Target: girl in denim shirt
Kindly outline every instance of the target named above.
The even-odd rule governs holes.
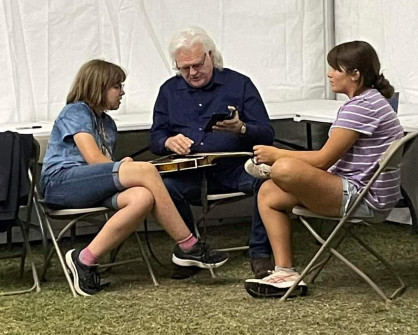
[[[124,94],[123,82],[127,79],[124,70],[117,65],[101,60],[91,60],[82,66],[67,97],[67,103],[55,121],[44,160],[41,178],[41,192],[49,205],[56,208],[83,208],[95,206],[104,206],[115,209],[115,213],[86,248],[79,250],[72,249],[66,253],[65,260],[73,275],[75,290],[81,295],[92,295],[100,290],[100,279],[97,269],[97,259],[115,248],[136,229],[149,213],[155,217],[171,237],[177,242],[172,257],[173,262],[181,266],[217,267],[225,263],[228,257],[226,254],[209,250],[192,235],[177,211],[168,193],[156,168],[149,162],[134,162],[132,158],[126,157],[119,161],[113,161],[113,153],[116,141],[117,131],[115,123],[106,111],[118,109]]]

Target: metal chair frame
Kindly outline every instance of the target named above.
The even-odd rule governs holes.
[[[78,296],[76,292],[68,269],[64,260],[63,254],[59,245],[66,233],[71,229],[72,231],[71,237],[74,238],[76,224],[88,218],[100,215],[104,215],[107,222],[108,214],[113,211],[106,207],[96,207],[76,209],[52,209],[42,200],[39,194],[35,183],[33,199],[35,209],[41,228],[43,244],[45,248],[45,259],[41,279],[44,280],[53,254],[56,252],[61,266],[71,291],[74,297]],[[99,265],[99,268],[108,268],[119,265],[135,262],[143,262],[146,264],[148,271],[155,286],[159,285],[152,268],[148,256],[137,231],[134,232],[139,247],[141,256],[134,258],[117,262],[115,260],[120,247],[116,248],[110,255],[110,263]],[[60,230],[58,234],[54,234],[52,220],[63,220],[69,222]],[[52,248],[48,248],[48,234],[52,242]]]
[[[399,168],[403,157],[407,150],[415,139],[418,133],[409,133],[402,138],[393,142],[383,155],[380,160],[378,169],[366,186],[362,191],[346,215],[342,217],[328,217],[319,215],[299,206],[295,207],[292,212],[296,214],[309,231],[321,245],[320,249],[317,252],[294,283],[281,298],[280,301],[286,300],[292,293],[296,289],[298,285],[307,275],[316,270],[313,276],[312,281],[316,278],[330,259],[334,256],[340,260],[361,277],[370,285],[385,302],[387,302],[402,294],[406,288],[406,284],[389,263],[376,251],[364,242],[350,230],[352,225],[363,221],[361,219],[351,218],[352,214],[366,195],[369,189],[382,172]],[[400,286],[388,295],[367,275],[336,250],[348,235],[353,238],[370,253],[380,261],[399,283]],[[326,239],[322,238],[309,223],[307,219],[313,217],[328,220],[339,221],[331,233]],[[322,261],[319,260],[321,256],[328,253]]]

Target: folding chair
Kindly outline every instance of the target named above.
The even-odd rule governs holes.
[[[86,219],[103,215],[105,216],[105,221],[100,221],[101,226],[108,219],[108,215],[112,210],[106,207],[96,207],[76,209],[54,209],[49,207],[41,198],[35,186],[34,195],[34,202],[37,215],[42,227],[44,244],[47,245],[47,234],[49,234],[53,247],[45,253],[45,260],[43,270],[41,276],[41,280],[45,279],[46,273],[49,266],[52,255],[56,252],[61,266],[73,296],[78,296],[74,288],[73,282],[71,279],[69,271],[64,260],[63,253],[60,247],[60,243],[67,232],[72,229],[71,237],[75,235],[75,230],[76,224]],[[140,238],[138,232],[134,232],[140,251],[140,257],[135,258],[118,262],[114,261],[120,248],[111,253],[111,262],[106,264],[101,264],[99,268],[107,268],[119,265],[140,261],[144,261],[146,265],[154,285],[158,285],[157,281],[147,255]],[[53,224],[51,220],[67,221],[68,223],[56,234],[53,229]]]
[[[398,112],[399,98],[399,92],[394,92],[393,96],[391,98],[387,99],[388,102],[396,113]]]
[[[37,294],[41,290],[40,286],[40,282],[38,277],[31,250],[28,237],[29,229],[31,226],[31,216],[33,204],[33,200],[32,196],[34,191],[35,183],[34,175],[36,175],[37,163],[39,155],[39,151],[33,139],[32,135],[22,135],[31,138],[32,146],[32,153],[29,162],[27,176],[29,182],[28,199],[26,204],[20,206],[19,210],[26,208],[25,218],[23,221],[17,216],[14,221],[14,225],[9,227],[7,231],[7,236],[8,244],[12,245],[12,230],[13,226],[19,226],[20,228],[23,243],[21,252],[10,255],[1,256],[0,259],[20,258],[20,277],[23,277],[24,269],[25,267],[26,255],[30,263],[33,279],[33,283],[30,288],[12,291],[0,292],[0,296],[28,293],[34,290]],[[14,141],[21,142],[23,138],[21,134],[13,133]],[[19,152],[18,159],[22,160],[23,154],[20,149]]]
[[[418,223],[417,214],[413,203],[409,195],[405,189],[401,185],[401,192],[402,198],[395,207],[396,208],[409,208],[412,223],[411,228],[411,232],[414,234],[418,233]],[[388,102],[396,113],[398,113],[399,99],[399,92],[394,92],[393,96],[391,98],[387,99]]]
[[[402,279],[395,271],[391,265],[376,251],[354,234],[350,229],[354,224],[365,221],[360,218],[353,218],[352,215],[359,203],[363,200],[371,186],[381,173],[398,169],[401,164],[403,156],[415,139],[418,133],[410,133],[402,138],[392,143],[380,159],[378,169],[364,189],[344,217],[328,217],[317,214],[299,206],[295,207],[292,212],[296,214],[309,231],[321,245],[321,247],[295,282],[287,291],[280,301],[284,301],[289,297],[299,284],[309,273],[314,272],[311,282],[315,279],[333,255],[344,263],[368,283],[379,295],[382,299],[386,302],[400,295],[404,292],[406,285]],[[386,295],[380,287],[367,275],[358,268],[340,253],[337,249],[346,237],[350,237],[354,239],[379,261],[398,281],[400,285],[392,294]],[[314,229],[308,221],[309,218],[318,218],[328,220],[339,221],[327,238],[323,239]],[[321,261],[319,260],[324,254],[325,258]]]
[[[207,180],[205,172],[203,173],[202,182],[201,193],[201,197],[200,201],[202,209],[200,217],[195,221],[195,231],[197,236],[201,237],[205,240],[207,237],[207,233],[206,231],[208,216],[212,209],[219,205],[226,204],[239,201],[252,196],[252,194],[248,194],[243,192],[219,193],[215,194],[208,194]],[[246,245],[244,246],[230,247],[218,249],[215,250],[228,252],[229,251],[235,251],[248,250],[250,246]],[[203,234],[200,234],[199,228],[203,226]]]

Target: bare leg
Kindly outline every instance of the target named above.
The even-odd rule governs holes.
[[[271,174],[271,180],[266,181],[261,187],[258,197],[258,203],[260,214],[267,231],[272,248],[275,260],[275,264],[281,267],[293,267],[293,256],[291,248],[291,222],[287,213],[296,205],[302,204],[309,209],[321,214],[328,215],[338,215],[341,207],[342,195],[342,185],[341,178],[319,169],[299,160],[291,159],[281,159],[274,163]]]
[[[175,241],[179,241],[185,239],[191,234],[177,210],[157,170],[151,163],[143,162],[125,162],[121,164],[119,171],[119,177],[121,184],[128,188],[139,186],[146,188],[151,194],[154,200],[154,205],[152,213],[157,220]]]
[[[89,250],[95,255],[99,257],[105,254],[109,251],[115,248],[127,238],[139,225],[151,211],[154,204],[154,200],[151,193],[146,189],[142,187],[133,187],[120,193],[117,200],[120,209],[110,218],[88,246]]]
[[[319,214],[334,216],[340,215],[343,193],[342,192],[342,182],[341,177],[331,174],[323,170],[314,167],[309,164],[299,160],[287,158],[276,161],[273,165],[271,175],[273,182],[284,191],[291,194],[297,199],[298,203]]]
[[[274,256],[275,264],[281,267],[293,267],[293,258],[291,244],[291,222],[286,210],[293,207],[297,202],[293,196],[280,189],[271,179],[262,184],[258,196],[258,206],[261,217],[267,232]]]

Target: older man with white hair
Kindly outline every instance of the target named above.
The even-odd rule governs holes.
[[[223,67],[223,60],[213,41],[202,28],[192,27],[174,35],[169,46],[169,52],[178,75],[167,80],[161,87],[154,108],[150,147],[155,154],[166,155],[171,153],[184,154],[204,152],[228,152],[251,151],[254,145],[259,144],[272,145],[274,134],[265,106],[257,89],[248,76]],[[253,223],[250,240],[251,267],[257,278],[261,278],[268,274],[268,270],[272,270],[270,245],[263,225],[258,212],[257,201],[257,192],[262,182],[246,173],[244,169],[245,157],[230,157],[217,160],[217,164],[205,170],[207,176],[209,193],[216,193],[240,191],[254,195]],[[176,206],[187,225],[193,231],[193,217],[190,207],[200,197],[202,173],[200,169],[168,173],[164,178],[164,182]],[[213,114],[229,114],[230,118],[215,123],[211,128],[205,128]],[[186,278],[194,273],[180,273],[178,268],[172,278]]]

